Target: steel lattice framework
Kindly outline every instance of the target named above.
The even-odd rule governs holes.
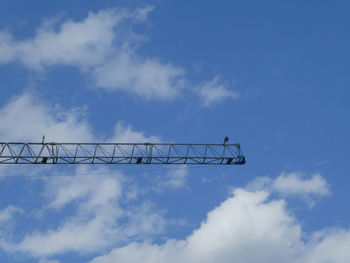
[[[22,143],[0,142],[0,164],[175,164],[216,165],[240,165],[245,164],[245,158],[241,152],[239,144],[177,144],[155,143],[53,143]]]

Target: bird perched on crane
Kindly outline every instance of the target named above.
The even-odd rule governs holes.
[[[225,144],[229,141],[229,137],[227,135],[224,139],[224,141],[223,145],[227,145]]]

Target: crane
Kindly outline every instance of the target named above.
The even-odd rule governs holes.
[[[177,164],[206,165],[242,165],[246,163],[245,158],[240,149],[240,144],[227,144],[225,139],[225,144],[187,144],[165,143],[68,143],[46,142],[43,139],[41,143],[9,142],[0,142],[0,164],[43,164],[47,165],[60,164],[136,164]]]

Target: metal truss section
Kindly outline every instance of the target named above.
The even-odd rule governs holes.
[[[173,144],[151,143],[18,143],[0,142],[0,164],[176,164],[211,165],[240,165],[245,164],[245,158],[241,152],[239,144]]]

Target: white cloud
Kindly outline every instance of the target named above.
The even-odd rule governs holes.
[[[23,210],[19,208],[11,205],[10,205],[5,208],[6,209],[0,210],[0,224],[2,224],[12,219],[13,215],[16,213],[21,213],[22,211]]]
[[[174,66],[170,64],[163,63],[157,59],[152,59],[148,58],[144,59],[140,57],[133,51],[124,51],[112,58],[109,62],[94,70],[94,74],[97,86],[110,90],[116,90],[118,89],[135,93],[146,99],[159,99],[164,100],[173,98],[178,96],[180,90],[183,86],[184,81],[182,77],[184,73],[183,69]]]
[[[68,110],[64,109],[58,105],[51,105],[43,101],[31,94],[25,93],[11,100],[0,109],[0,136],[3,141],[41,141],[43,133],[47,142],[85,142],[98,141],[98,138],[93,133],[90,125],[86,118],[85,110],[82,108],[77,108]],[[134,130],[131,125],[127,125],[124,121],[119,121],[115,126],[114,132],[111,138],[107,138],[106,141],[120,143],[130,142],[135,143],[140,143],[149,142],[153,143],[162,142],[158,136],[147,136],[142,132]]]
[[[152,184],[152,190],[156,191],[157,192],[163,192],[167,190],[173,189],[177,189],[185,187],[187,185],[188,169],[185,165],[184,166],[180,166],[179,168],[169,170],[168,172],[159,176],[153,176]]]
[[[134,31],[133,26],[138,23],[148,24],[148,15],[153,7],[137,8],[132,11],[125,9],[109,9],[100,11],[96,13],[90,12],[84,20],[79,21],[71,20],[53,19],[44,22],[37,28],[36,34],[31,38],[17,40],[9,31],[0,31],[0,64],[18,62],[35,72],[43,72],[48,67],[57,65],[78,67],[93,82],[93,86],[109,91],[122,91],[146,100],[169,100],[181,96],[182,91],[189,82],[185,77],[186,73],[185,69],[156,57],[151,57],[140,54],[138,48],[145,41],[146,37]],[[228,88],[226,84],[221,82],[218,76],[212,80],[201,84],[195,92],[199,97],[203,107],[208,107],[229,98],[237,98],[238,94]]]
[[[119,121],[115,126],[114,134],[110,140],[111,142],[120,143],[126,142],[135,143],[157,143],[161,142],[161,139],[157,136],[148,136],[144,135],[144,133],[137,131],[133,130],[131,126],[130,125],[126,125],[123,121]]]
[[[260,177],[256,178],[253,182],[249,183],[248,188],[253,190],[260,189],[264,189],[278,194],[284,197],[292,196],[301,198],[308,202],[310,206],[314,206],[316,198],[326,196],[330,194],[330,187],[326,180],[320,174],[306,175],[302,173],[298,172],[292,172],[290,173],[281,173],[277,178],[273,179],[266,177]]]
[[[120,172],[111,170],[106,167],[95,168],[88,166],[81,166],[75,172],[75,176],[58,177],[46,178],[44,186],[45,191],[42,197],[44,204],[39,210],[40,214],[39,220],[44,220],[46,215],[53,213],[59,215],[59,219],[48,227],[44,225],[40,229],[30,229],[25,233],[21,233],[21,239],[12,240],[4,231],[0,231],[0,246],[9,253],[22,253],[39,258],[73,251],[79,253],[90,253],[98,251],[118,242],[125,242],[131,238],[136,240],[151,236],[162,232],[167,223],[163,218],[163,212],[159,211],[149,202],[144,201],[140,203],[134,201],[133,205],[126,210],[124,206],[128,204],[129,196],[129,182]],[[96,140],[96,136],[92,134],[90,126],[83,111],[79,109],[69,110],[62,109],[59,105],[54,106],[38,100],[29,94],[24,94],[15,98],[0,109],[0,136],[6,140],[20,141],[34,141],[44,132],[48,141],[86,141]],[[119,142],[130,142],[133,138],[133,142],[156,142],[161,140],[155,136],[145,136],[143,132],[136,131],[129,125],[118,122],[111,140]],[[4,172],[12,175],[21,174],[29,174],[33,172],[37,175],[49,174],[53,171],[48,169],[31,171],[19,169]],[[21,210],[10,206],[0,213],[0,222],[9,221],[14,213]],[[137,195],[138,189],[133,186],[133,195]]]
[[[333,262],[338,263],[347,262],[350,257],[350,230],[340,229],[317,232],[310,236],[302,231],[301,225],[288,211],[284,200],[268,200],[268,192],[262,191],[249,191],[242,189],[236,189],[233,196],[226,200],[217,207],[208,213],[207,218],[202,223],[200,227],[183,240],[169,239],[164,244],[155,244],[151,242],[136,242],[114,249],[107,255],[96,257],[90,263],[135,262],[183,262],[200,263],[211,262],[223,263],[236,262],[257,262],[324,263]]]
[[[169,171],[167,175],[163,178],[163,183],[165,188],[178,188],[183,187],[186,183],[188,174],[188,170],[186,166],[181,166],[181,167],[175,170],[173,170]]]
[[[350,230],[340,229],[331,229],[329,230],[321,231],[320,233],[316,233],[314,239],[310,243],[310,248],[306,252],[304,258],[304,262],[309,263],[326,263],[330,262],[339,263],[348,263],[350,256],[349,246],[350,248]]]
[[[159,211],[152,203],[148,201],[144,201],[141,206],[134,207],[130,207],[125,211],[127,219],[126,223],[123,225],[122,234],[130,240],[140,240],[151,239],[152,235],[159,234],[164,232],[169,223],[165,220],[164,215],[165,211]]]
[[[230,98],[234,98],[232,99],[238,98],[239,94],[227,88],[226,84],[220,83],[220,79],[217,75],[213,80],[204,83],[198,88],[197,92],[200,98],[203,107],[208,107],[218,103],[224,100]]]
[[[36,142],[41,141],[42,135],[45,133],[46,141],[67,142],[73,142],[80,141],[89,142],[93,138],[90,127],[86,120],[83,119],[84,111],[81,109],[63,110],[58,106],[54,106],[44,103],[30,94],[23,94],[10,101],[0,109],[0,136],[3,141],[34,141]]]
[[[3,63],[9,62],[9,60],[18,61],[28,67],[36,70],[43,69],[43,67],[55,64],[72,65],[82,67],[94,65],[101,62],[101,58],[105,58],[112,46],[112,42],[114,37],[113,28],[119,19],[106,12],[101,12],[97,15],[90,13],[86,21],[80,22],[68,21],[62,24],[58,32],[55,31],[53,26],[43,26],[37,29],[37,33],[34,38],[22,41],[15,41],[9,33],[3,33],[0,38],[1,48],[1,53],[9,54],[0,60]]]
[[[79,201],[81,207],[88,211],[90,211],[94,209],[107,204],[112,200],[119,199],[121,195],[121,186],[119,181],[122,176],[117,171],[113,174],[113,178],[104,176],[105,173],[111,173],[110,170],[101,168],[97,169],[93,169],[85,167],[78,167],[76,173],[79,174],[75,177],[63,177],[48,181],[47,190],[47,194],[50,198],[51,201],[49,206],[52,208],[58,209],[74,201]],[[85,204],[82,206],[82,201]]]
[[[60,261],[56,260],[52,260],[42,259],[37,263],[60,263]]]
[[[81,68],[86,68],[100,64],[105,62],[106,58],[113,53],[116,44],[123,45],[127,44],[132,41],[131,36],[124,40],[118,40],[117,28],[127,21],[132,22],[141,22],[145,20],[150,9],[149,7],[144,9],[139,9],[133,12],[129,12],[123,9],[117,10],[107,10],[96,13],[90,12],[85,20],[81,21],[68,20],[59,25],[58,30],[54,29],[57,25],[57,19],[48,22],[44,22],[36,31],[35,37],[20,41],[16,41],[9,32],[1,32],[0,37],[0,54],[5,55],[0,57],[0,63],[7,63],[11,61],[17,61],[34,70],[43,69],[44,67],[58,64],[65,65],[77,66]]]
[[[296,195],[300,194],[305,195],[313,195],[324,196],[329,195],[330,191],[329,190],[329,186],[325,179],[319,174],[315,174],[308,178],[299,173],[294,172],[290,173],[283,173],[273,181],[273,188],[282,193],[288,195]]]
[[[263,192],[258,192],[252,193],[242,190],[236,190],[234,196],[228,199],[212,211],[208,213],[207,219],[203,221],[200,227],[184,240],[168,240],[164,245],[158,245],[147,243],[133,243],[121,248],[114,249],[110,254],[94,259],[92,263],[129,262],[165,262],[233,262],[287,262],[293,253],[293,249],[297,248],[302,245],[300,238],[301,233],[300,227],[290,215],[285,211],[285,203],[281,201],[266,202],[267,193]]]
[[[56,177],[46,181],[46,192],[45,196],[48,203],[43,209],[44,214],[51,213],[60,213],[69,207],[71,212],[64,217],[57,225],[46,230],[32,230],[25,233],[23,239],[16,243],[2,240],[1,245],[4,250],[11,253],[19,252],[34,257],[45,257],[70,252],[86,254],[98,252],[113,244],[124,243],[130,239],[139,240],[161,233],[167,224],[163,217],[163,213],[157,210],[151,203],[147,202],[130,206],[126,209],[124,207],[126,200],[123,193],[123,185],[126,181],[119,171],[112,172],[105,168],[93,169],[84,167],[76,170],[76,176],[66,177]]]
[[[93,252],[107,246],[110,242],[114,242],[124,238],[119,232],[117,221],[124,213],[118,202],[121,196],[121,186],[119,180],[120,175],[118,171],[113,175],[106,176],[102,174],[107,170],[92,170],[87,168],[77,170],[77,174],[84,172],[84,176],[77,175],[72,177],[55,178],[47,181],[47,192],[51,201],[48,206],[57,210],[61,209],[70,204],[75,204],[76,208],[76,213],[66,217],[58,227],[42,232],[34,232],[26,234],[22,241],[16,244],[11,244],[10,251],[18,251],[31,254],[35,256],[44,256],[71,251],[75,251],[81,253]]]
[[[139,96],[143,98],[164,100],[171,99],[177,96],[184,80],[184,69],[165,63],[155,58],[144,57],[137,54],[137,47],[144,41],[144,37],[133,32],[132,25],[136,23],[143,23],[147,21],[147,15],[152,10],[151,6],[130,11],[123,9],[112,9],[89,14],[85,20],[81,21],[68,20],[57,26],[57,22],[45,23],[37,29],[36,35],[32,38],[24,40],[17,40],[8,32],[0,31],[0,63],[19,62],[32,70],[43,71],[47,66],[60,65],[77,67],[94,78],[97,87],[109,90],[122,90]]]

